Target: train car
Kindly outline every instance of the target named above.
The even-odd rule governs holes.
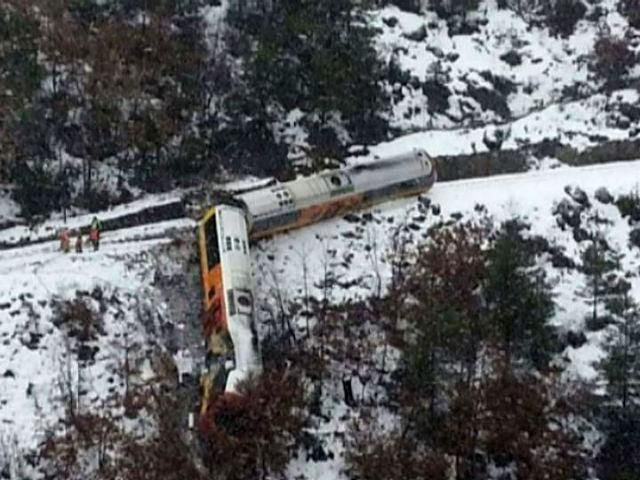
[[[239,195],[208,210],[197,226],[203,291],[203,327],[207,348],[206,366],[202,378],[201,419],[206,417],[219,393],[237,394],[239,383],[262,370],[255,324],[254,300],[249,251],[249,239],[257,239],[396,198],[426,192],[436,180],[436,172],[428,155],[421,149],[408,154],[395,156],[374,162],[321,173],[305,178],[262,188]]]
[[[200,380],[202,389],[201,418],[205,417],[212,404],[211,400],[222,393],[237,394],[239,385],[253,374],[259,373],[262,367],[255,325],[253,283],[251,272],[247,217],[244,209],[235,205],[222,204],[209,209],[199,223],[197,229],[203,290],[203,308],[202,325],[207,348],[205,368]]]
[[[395,198],[414,195],[427,191],[436,182],[436,172],[431,159],[424,150],[417,149],[410,153],[399,155],[364,164],[331,171],[257,190],[240,195],[236,197],[246,205],[250,227],[250,238],[257,239],[291,229],[296,228]]]

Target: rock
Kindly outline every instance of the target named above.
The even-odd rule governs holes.
[[[622,116],[624,117],[620,117],[615,120],[615,126],[620,129],[624,130],[629,128],[631,124],[631,122],[629,118]]]
[[[366,212],[362,214],[362,219],[363,223],[365,223],[373,221],[374,218],[372,213],[368,212]]]
[[[517,66],[522,64],[522,58],[520,54],[516,51],[512,50],[500,56],[499,58],[506,63],[512,67]]]
[[[444,59],[446,55],[445,54],[443,50],[438,47],[430,46],[426,46],[426,50],[430,52],[438,59]]]
[[[3,373],[3,377],[6,378],[15,378],[15,375],[13,371],[9,369],[8,369]]]
[[[31,350],[37,350],[39,345],[40,339],[41,339],[43,335],[39,333],[35,332],[29,332],[29,337],[26,343],[24,344]]]
[[[427,26],[423,25],[416,30],[412,32],[406,33],[403,34],[403,37],[413,41],[420,42],[424,41],[427,37],[428,36],[426,27]]]
[[[570,198],[580,205],[584,207],[591,206],[589,201],[588,196],[585,191],[578,187],[572,187],[568,185],[564,189],[565,193],[570,196]]]
[[[612,203],[614,199],[610,192],[604,187],[601,187],[596,190],[594,195],[595,197],[599,202],[604,204],[608,204]]]
[[[389,17],[387,17],[382,20],[384,24],[391,28],[394,28],[398,23],[399,22],[397,18],[393,16]]]
[[[419,204],[425,208],[429,208],[431,205],[431,200],[429,197],[420,195],[418,198],[418,202],[421,203]]]
[[[587,343],[587,338],[584,332],[575,332],[571,330],[567,332],[566,339],[567,344],[573,348],[578,348]]]
[[[584,229],[580,227],[578,227],[573,229],[573,237],[576,242],[579,243],[590,239],[590,237],[589,232],[588,232]]]
[[[629,243],[638,248],[640,248],[640,227],[637,227],[630,232],[629,237]]]
[[[581,221],[580,215],[582,208],[574,206],[568,199],[563,199],[555,206],[552,213],[557,217],[557,223],[563,230],[567,225],[574,229],[580,227]]]
[[[454,62],[458,60],[460,56],[457,52],[451,52],[446,54],[446,60],[448,60],[450,62]]]
[[[98,346],[93,347],[84,343],[79,345],[78,352],[78,360],[81,361],[93,362],[95,360],[95,356],[99,350]]]
[[[558,248],[554,248],[551,252],[551,263],[554,268],[574,269],[576,268],[576,264],[571,258],[564,254],[562,250]]]

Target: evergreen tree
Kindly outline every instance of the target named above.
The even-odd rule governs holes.
[[[597,457],[597,470],[601,480],[640,480],[640,416],[638,411],[624,411],[619,408],[609,413],[608,417],[605,421],[603,430],[606,435],[606,440]]]
[[[640,309],[630,294],[631,284],[624,280],[620,280],[616,286],[615,295],[607,301],[610,312],[614,315],[616,331],[608,340],[607,350],[608,354],[602,364],[602,370],[607,380],[609,397],[625,411],[632,407],[640,406]]]
[[[31,103],[34,95],[44,76],[43,68],[38,63],[38,48],[39,34],[37,21],[23,5],[5,2],[0,5],[0,183],[8,180],[12,169],[16,167],[16,158],[19,148],[14,133],[15,125]]]
[[[616,271],[619,267],[621,256],[608,244],[603,227],[608,221],[601,219],[597,214],[590,219],[592,227],[587,245],[581,254],[582,262],[581,269],[585,277],[585,286],[578,293],[587,299],[588,304],[593,308],[589,319],[593,326],[597,326],[601,318],[600,307],[605,305],[605,301],[614,290],[616,282]]]
[[[484,230],[476,225],[465,224],[453,227],[438,229],[432,232],[428,241],[419,251],[415,264],[408,273],[401,288],[407,292],[409,296],[401,314],[408,322],[413,336],[409,336],[403,359],[404,372],[403,379],[408,422],[423,441],[439,435],[438,428],[447,383],[457,381],[467,386],[475,376],[479,351],[485,330],[481,310],[480,286],[485,274],[485,260],[482,248]]]
[[[381,116],[388,105],[388,99],[382,87],[384,68],[372,45],[373,31],[368,25],[358,4],[352,0],[332,0],[321,2],[309,0],[284,0],[273,4],[265,13],[252,15],[246,10],[241,14],[236,11],[231,18],[241,31],[255,40],[255,48],[247,50],[246,60],[248,68],[244,79],[249,90],[260,101],[260,109],[254,111],[253,115],[265,118],[268,112],[282,109],[286,112],[299,108],[304,114],[311,130],[321,130],[326,127],[337,128],[336,124],[343,123],[354,142],[368,142],[382,138],[386,133],[386,125]]]
[[[620,279],[615,284],[606,303],[607,307],[613,318],[613,333],[608,337],[606,347],[607,355],[600,365],[601,371],[607,381],[607,400],[602,410],[604,414],[602,429],[606,436],[606,440],[598,457],[598,470],[603,480],[627,480],[640,478],[640,424],[638,420],[640,412],[640,308],[631,295],[631,284],[624,279]]]
[[[551,330],[548,322],[554,313],[555,307],[552,297],[552,291],[543,269],[536,265],[536,257],[523,235],[523,231],[530,227],[517,219],[513,219],[502,224],[494,243],[488,253],[488,265],[484,293],[488,315],[498,346],[505,356],[507,363],[517,360],[530,362],[538,368],[544,367],[549,360],[551,345]]]

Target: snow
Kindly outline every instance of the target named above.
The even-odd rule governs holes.
[[[569,39],[553,38],[547,30],[530,26],[510,11],[497,9],[494,0],[483,1],[480,16],[488,21],[477,34],[449,36],[446,24],[432,13],[414,15],[390,6],[371,12],[373,25],[379,29],[376,46],[387,61],[392,58],[421,82],[437,75],[452,92],[446,114],[427,111],[427,97],[420,87],[388,85],[405,96],[394,103],[390,123],[404,132],[414,132],[370,148],[368,157],[349,158],[351,164],[423,147],[431,156],[467,154],[486,150],[482,137],[499,127],[510,132],[503,149],[554,138],[581,151],[602,141],[628,139],[637,122],[623,128],[618,125],[616,107],[640,103],[639,90],[628,88],[604,95],[582,85],[579,99],[568,101],[562,92],[568,87],[591,81],[587,61],[599,28],[621,37],[628,28],[626,20],[617,13],[614,0],[600,2],[607,12],[599,27],[583,20]],[[170,248],[175,234],[192,235],[194,220],[179,219],[105,233],[99,252],[61,254],[55,241],[0,252],[0,439],[7,438],[17,451],[31,449],[64,413],[58,387],[67,365],[77,377],[77,361],[69,356],[65,331],[56,324],[52,300],[72,300],[78,290],[90,293],[98,287],[114,302],[107,302],[96,362],[83,368],[87,406],[98,408],[124,389],[119,371],[124,339],[136,345],[144,376],[152,374],[147,352],[160,341],[139,318],[142,310],[158,323],[168,309],[154,279],[167,268],[163,248]],[[532,231],[565,248],[566,255],[578,262],[581,249],[569,231],[560,230],[551,212],[556,203],[566,197],[564,186],[577,185],[593,198],[594,191],[604,185],[614,196],[636,190],[640,182],[640,160],[579,168],[565,166],[553,157],[533,161],[531,172],[436,184],[426,197],[442,209],[437,216],[430,212],[422,222],[423,205],[414,198],[392,201],[369,211],[371,220],[361,215],[357,223],[333,219],[259,243],[252,252],[259,304],[268,306],[276,289],[285,303],[303,299],[306,284],[311,294],[322,298],[322,278],[333,273],[341,283],[326,292],[332,301],[364,299],[379,290],[383,294],[390,278],[391,236],[410,223],[415,228],[403,233],[414,245],[424,240],[428,226],[461,212],[464,219],[479,219],[478,203],[498,222],[518,214],[532,224]],[[350,413],[337,394],[339,385],[331,385],[323,402],[332,415],[328,422],[310,428],[335,454],[328,462],[314,462],[301,457],[290,463],[287,476],[331,480],[343,478],[342,439]],[[548,268],[558,308],[552,323],[563,330],[582,331],[589,308],[576,293],[585,281],[578,271]],[[578,348],[567,347],[562,356],[568,376],[599,383],[595,363],[603,357],[602,345],[606,332],[585,332],[588,342]],[[624,253],[624,269],[637,273],[640,267],[640,251],[628,245],[630,227],[614,206],[593,202],[595,210],[613,222],[606,233],[614,246]],[[506,119],[491,110],[485,110],[469,95],[469,86],[494,89],[485,72],[513,81],[516,89],[506,99],[513,118]],[[308,137],[299,120],[306,114],[296,108],[277,125],[279,137],[291,144],[291,157],[302,157]],[[0,242],[42,239],[54,234],[63,224],[59,214],[32,229],[24,225],[0,230]],[[203,7],[208,44],[214,52],[221,48],[227,0]],[[145,197],[97,214],[103,220],[180,200],[185,191]],[[273,179],[242,178],[218,187],[237,192],[265,185]],[[18,207],[4,193],[0,195],[0,223],[18,217]],[[175,357],[179,373],[192,373],[197,360],[181,350]],[[89,224],[94,214],[78,214],[67,219],[66,226],[72,229]],[[499,57],[515,49],[523,62],[512,67]],[[428,37],[422,42],[405,36],[425,26]],[[640,283],[637,276],[631,278],[634,296],[640,299]],[[101,308],[98,299],[84,295],[91,308]],[[399,20],[394,27],[382,21],[393,17]]]
[[[312,295],[321,298],[322,277],[327,268],[345,284],[357,280],[357,285],[346,288],[335,287],[331,294],[334,301],[363,299],[373,293],[380,277],[384,291],[391,274],[387,258],[390,251],[392,234],[400,226],[418,222],[414,219],[419,215],[419,202],[414,198],[394,201],[373,210],[374,220],[354,225],[343,219],[329,220],[260,244],[253,253],[260,300],[267,303],[275,284],[285,299],[300,299],[303,294],[303,262],[309,275],[307,282]],[[580,251],[570,232],[560,230],[552,213],[553,206],[566,195],[563,188],[567,185],[578,185],[591,197],[598,188],[604,186],[615,196],[635,190],[640,182],[640,160],[577,168],[573,167],[436,184],[427,197],[442,208],[440,215],[431,215],[410,234],[415,244],[422,241],[429,225],[449,219],[452,213],[461,213],[464,218],[478,218],[477,205],[482,204],[497,223],[517,215],[532,224],[532,234],[538,234],[566,248],[566,254],[578,263]],[[554,323],[568,329],[581,330],[588,307],[575,293],[584,280],[578,273],[552,271],[559,307]],[[614,245],[625,254],[624,267],[636,272],[640,264],[640,252],[628,249],[629,224],[621,218],[615,206],[604,206],[595,202],[600,213],[615,222],[608,233]],[[592,363],[602,353],[597,345],[602,339],[593,334],[594,344],[567,353],[572,361],[570,369],[583,378],[592,379],[596,375]],[[635,294],[640,295],[640,284],[633,278]]]
[[[77,290],[92,292],[97,286],[119,302],[106,304],[104,331],[95,363],[83,368],[83,381],[90,391],[83,400],[87,406],[98,407],[122,391],[122,379],[115,374],[122,359],[122,343],[125,330],[129,340],[141,346],[138,350],[144,360],[149,350],[142,347],[157,343],[137,316],[141,306],[161,314],[166,307],[151,300],[160,298],[153,280],[163,258],[155,253],[158,247],[171,245],[173,232],[191,235],[194,220],[179,219],[105,233],[98,253],[88,249],[83,254],[59,253],[57,242],[48,242],[0,252],[0,383],[0,434],[9,435],[20,449],[32,448],[63,413],[58,387],[69,358],[63,329],[55,325],[52,299],[74,299]],[[638,188],[640,165],[639,160],[579,168],[571,167],[436,184],[427,197],[442,208],[439,215],[430,214],[422,224],[417,219],[421,204],[414,198],[393,201],[371,210],[373,220],[354,224],[342,219],[330,220],[259,243],[252,251],[259,303],[268,304],[274,289],[279,289],[284,302],[301,298],[304,293],[303,267],[306,263],[308,287],[312,295],[321,296],[321,284],[325,272],[331,272],[345,285],[352,280],[360,280],[354,287],[332,287],[328,294],[333,301],[366,298],[380,286],[382,294],[391,275],[388,260],[391,233],[410,222],[419,226],[409,234],[415,244],[422,241],[428,225],[449,219],[452,213],[461,212],[464,218],[478,218],[477,203],[483,203],[497,222],[517,214],[532,223],[532,232],[564,246],[569,257],[577,260],[580,252],[570,233],[559,229],[551,212],[555,203],[565,197],[565,185],[578,185],[592,197],[597,188],[604,186],[615,196]],[[332,409],[331,422],[313,427],[334,455],[330,461],[317,463],[300,457],[289,466],[290,476],[304,473],[312,478],[341,479],[343,464],[341,440],[349,413],[337,394],[333,393],[325,400]],[[548,269],[555,286],[559,308],[554,323],[563,329],[582,331],[588,307],[576,294],[583,280],[577,272]],[[593,364],[602,357],[603,332],[587,332],[587,343],[578,349],[568,347],[563,355],[568,374],[587,380],[598,380]],[[624,267],[637,272],[640,263],[639,251],[629,249],[627,242],[630,227],[614,206],[600,204],[594,200],[594,207],[614,222],[608,232],[613,244],[625,253]],[[195,365],[189,355],[181,353],[175,357],[179,372],[188,373]],[[173,200],[172,196],[147,199],[121,211]],[[640,283],[633,277],[634,294],[640,295]],[[36,348],[27,347],[34,336],[39,337]],[[100,308],[95,299],[88,302],[96,308]],[[142,362],[141,369],[148,372],[148,364]],[[77,364],[72,361],[72,371],[77,373]],[[51,220],[50,229],[58,226]],[[338,385],[329,389],[337,393]],[[88,218],[78,218],[80,224]]]
[[[605,107],[617,103],[634,103],[638,101],[638,91],[625,89],[612,93],[612,99],[604,95],[595,95],[586,100],[556,104],[532,113],[509,124],[489,124],[476,128],[462,128],[436,129],[405,135],[396,139],[370,147],[370,156],[387,156],[400,150],[404,151],[413,148],[423,148],[432,156],[469,154],[488,150],[483,141],[483,136],[492,129],[499,128],[511,132],[501,148],[506,149],[515,149],[523,145],[536,143],[546,139],[555,139],[580,151],[596,145],[601,141],[595,135],[613,140],[624,140],[629,138],[629,131],[611,124],[611,112],[606,112]]]
[[[622,36],[629,29],[626,20],[618,14],[615,0],[603,0],[600,5],[606,13],[598,25],[583,20],[579,23],[573,35],[566,39],[551,36],[548,29],[529,25],[524,19],[509,9],[499,10],[494,0],[486,0],[474,17],[486,21],[486,25],[481,25],[479,32],[468,35],[450,35],[446,22],[430,11],[419,15],[402,11],[393,5],[371,12],[372,24],[381,31],[377,37],[377,47],[386,62],[393,58],[401,68],[422,82],[438,73],[438,78],[451,89],[449,116],[427,111],[427,96],[418,88],[401,86],[405,97],[394,105],[391,119],[394,126],[404,130],[452,127],[460,120],[461,106],[465,102],[472,105],[476,103],[469,95],[467,84],[494,88],[478,74],[484,72],[509,80],[516,86],[516,91],[509,94],[507,101],[512,114],[516,118],[561,100],[565,88],[591,80],[587,61],[599,32],[608,32],[614,36]],[[476,104],[474,113],[483,123],[499,120],[499,116],[492,111],[482,111]],[[499,57],[516,50],[522,58],[519,65],[510,65]],[[412,40],[406,36],[422,27],[426,28],[427,36],[425,40]],[[388,21],[394,17],[398,23],[391,27]]]
[[[93,252],[86,244],[84,253],[61,254],[55,241],[0,252],[0,412],[0,436],[4,434],[22,450],[35,447],[47,430],[55,427],[55,421],[65,413],[60,396],[60,387],[68,372],[75,389],[87,389],[87,394],[80,400],[87,408],[102,407],[115,395],[122,394],[123,388],[120,365],[123,360],[125,340],[133,348],[132,357],[146,354],[158,340],[149,335],[139,317],[141,311],[162,308],[151,303],[157,296],[152,287],[155,271],[152,249],[171,243],[171,232],[194,228],[193,220],[181,219],[105,234],[99,251]],[[72,341],[64,332],[64,327],[56,326],[53,301],[74,300],[77,291],[86,292],[84,298],[94,310],[103,309],[104,328],[98,340],[89,344],[99,346],[95,361],[81,368],[82,386],[77,385],[79,362],[70,350]],[[86,295],[100,288],[108,303],[102,304]]]

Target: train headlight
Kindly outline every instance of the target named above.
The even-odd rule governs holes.
[[[241,289],[231,289],[228,291],[229,311],[230,315],[239,314],[251,315],[253,312],[253,298],[251,293],[249,290]]]

